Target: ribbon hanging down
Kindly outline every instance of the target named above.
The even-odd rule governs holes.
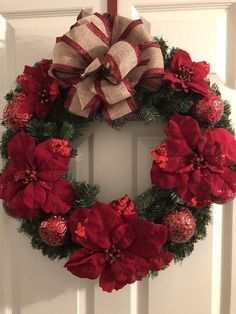
[[[135,92],[134,87],[138,84],[152,91],[157,91],[160,87],[164,70],[163,59],[160,47],[152,38],[145,28],[141,19],[137,20],[133,20],[117,15],[114,17],[109,14],[101,15],[97,13],[91,15],[86,11],[81,11],[77,21],[66,34],[58,38],[54,50],[53,63],[50,70],[50,74],[58,80],[61,84],[70,88],[65,106],[70,112],[83,117],[92,118],[98,109],[102,109],[104,120],[114,120],[136,110],[136,104],[133,96]]]

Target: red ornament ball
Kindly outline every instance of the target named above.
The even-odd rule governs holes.
[[[55,246],[53,247],[61,246],[64,244],[66,237],[68,228],[68,224],[67,219],[64,218],[60,216],[53,216],[48,219],[44,221],[42,221],[39,227],[38,231],[41,238],[44,243],[50,246]]]
[[[220,96],[219,96],[215,94],[211,94],[210,98],[205,98],[201,100],[200,100],[195,104],[194,113],[195,117],[199,120],[206,123],[211,124],[217,123],[221,118],[223,114],[224,108],[224,104]]]
[[[172,242],[177,243],[184,243],[186,242],[194,235],[195,231],[196,223],[195,219],[192,214],[191,211],[186,208],[182,207],[184,208],[179,208],[172,211],[164,217],[163,224],[166,225],[169,231],[169,238]]]
[[[15,130],[18,130],[23,128],[27,122],[31,119],[32,115],[26,112],[22,111],[23,106],[22,105],[27,95],[23,92],[18,92],[6,106],[3,113],[3,120],[4,124],[7,128],[11,128]]]

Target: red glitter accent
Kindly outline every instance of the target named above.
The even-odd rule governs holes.
[[[68,225],[67,221],[64,217],[58,216],[54,216],[52,217],[51,217],[47,220],[41,222],[39,229],[39,234],[41,238],[44,243],[50,246],[62,246],[64,243],[66,238],[68,227]]]
[[[21,104],[25,99],[26,95],[24,92],[19,92],[21,93],[16,94],[10,102],[5,108],[3,114],[3,121],[5,126],[9,128],[12,128],[16,130],[22,129],[29,120],[31,119],[32,115],[27,113],[19,113],[19,108]]]
[[[203,122],[211,124],[216,123],[220,120],[223,114],[224,108],[224,104],[220,96],[213,94],[212,94],[210,98],[205,98],[201,100],[198,101],[195,105],[194,114],[196,118]]]
[[[17,84],[22,85],[20,84],[24,81],[28,81],[30,77],[31,76],[29,76],[25,74],[22,74],[18,76],[16,80]]]
[[[159,167],[163,169],[164,168],[167,166],[168,161],[168,157],[166,143],[162,143],[153,151],[151,153],[155,162],[157,163]]]
[[[126,194],[125,196],[117,200],[112,201],[110,204],[114,210],[120,214],[121,215],[134,215],[136,214],[136,210],[134,202],[131,200],[129,198]]]
[[[169,238],[172,242],[177,243],[184,243],[188,241],[194,235],[195,231],[196,223],[195,219],[192,214],[191,211],[186,208],[182,207],[183,208],[176,209],[172,211],[164,218],[163,223],[165,225],[166,225],[169,231]]]
[[[69,144],[67,140],[55,139],[50,140],[52,141],[52,147],[54,152],[57,152],[64,156],[68,157],[69,156],[70,156],[71,151],[71,147],[70,149]]]
[[[88,219],[86,219],[82,222],[83,221],[79,221],[77,225],[77,230],[76,228],[75,233],[78,237],[85,238],[87,237],[86,232],[86,228],[85,224],[87,223]]]
[[[195,197],[193,197],[187,204],[192,207],[197,208],[202,208],[209,205],[211,202],[212,201],[206,199],[204,200],[199,201],[201,200],[199,200]]]

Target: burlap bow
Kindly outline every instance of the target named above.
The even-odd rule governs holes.
[[[51,75],[58,79],[63,84],[71,86],[65,106],[71,112],[77,115],[91,118],[102,105],[103,117],[107,120],[116,119],[136,110],[136,105],[134,97],[134,86],[139,84],[150,90],[158,90],[160,86],[162,76],[164,72],[163,59],[159,45],[152,41],[151,37],[145,28],[142,20],[132,20],[118,15],[112,19],[108,14],[101,15],[97,13],[90,15],[86,11],[82,11],[79,16],[77,21],[66,34],[58,38],[54,49],[53,64],[50,70]]]

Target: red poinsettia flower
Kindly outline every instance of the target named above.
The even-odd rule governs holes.
[[[151,171],[152,183],[159,187],[166,189],[176,189],[177,193],[180,197],[191,205],[206,204],[210,201],[217,201],[217,199],[233,198],[236,193],[236,173],[229,167],[236,164],[236,142],[234,138],[226,129],[220,128],[212,130],[212,128],[202,132],[196,120],[189,116],[182,116],[176,113],[169,122],[165,132],[169,138],[152,152],[154,160]]]
[[[171,65],[171,68],[166,70],[164,76],[163,81],[170,84],[173,90],[189,92],[191,90],[204,96],[208,96],[209,92],[209,87],[205,80],[205,79],[208,74],[210,69],[209,65],[205,61],[201,62],[193,62],[189,54],[185,50],[178,49],[176,53],[174,54]]]
[[[173,254],[169,252],[162,252],[163,246],[167,240],[168,234],[168,230],[164,225],[156,224],[146,221],[134,216],[128,222],[122,219],[122,215],[112,209],[111,205],[97,202],[92,209],[78,209],[73,212],[70,218],[69,223],[73,241],[83,247],[73,254],[65,266],[72,274],[82,278],[95,279],[100,276],[99,283],[103,290],[109,292],[120,289],[126,285],[142,279],[151,270],[160,270],[173,259]]]
[[[56,139],[49,139],[36,146],[34,139],[23,130],[16,135],[8,145],[9,162],[7,168],[2,173],[0,180],[0,197],[6,201],[10,212],[13,216],[20,218],[31,218],[37,216],[41,207],[45,212],[57,214],[68,212],[74,199],[74,193],[70,183],[66,180],[61,178],[66,172],[70,159],[70,148],[66,140]]]
[[[52,63],[52,60],[44,60],[34,67],[26,66],[24,70],[23,75],[18,76],[17,81],[25,95],[25,97],[19,105],[18,108],[18,113],[21,114],[27,113],[31,115],[34,115],[40,119],[44,119],[50,109],[52,104],[59,95],[59,89],[57,83],[55,79],[48,75],[48,71]]]

